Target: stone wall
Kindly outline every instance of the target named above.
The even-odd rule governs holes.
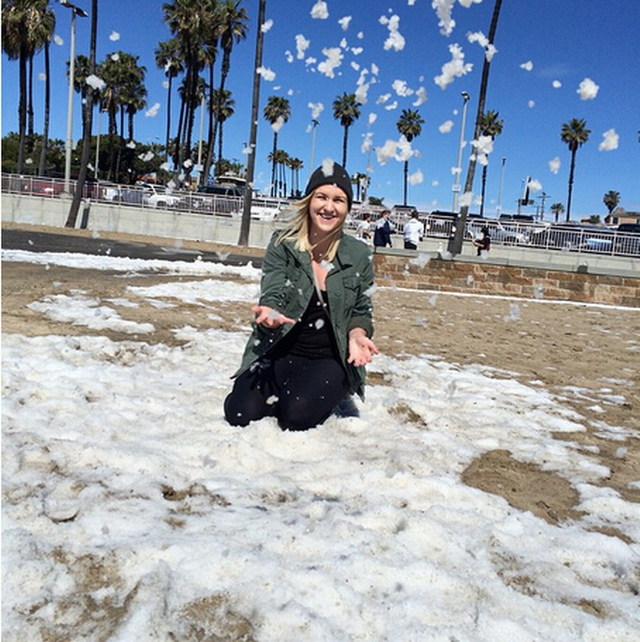
[[[427,258],[423,255],[412,256],[377,252],[375,256],[376,282],[382,286],[396,285],[404,288],[489,295],[498,295],[547,300],[558,300],[627,306],[640,308],[640,274],[619,275],[605,274],[594,274],[578,269],[573,271],[553,269],[546,267],[527,267],[490,263],[486,261],[450,260],[439,258]]]

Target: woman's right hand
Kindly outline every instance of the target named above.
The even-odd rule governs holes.
[[[254,305],[251,309],[256,315],[255,322],[257,325],[261,325],[266,328],[275,329],[286,323],[289,324],[296,324],[295,320],[288,317],[268,306]]]

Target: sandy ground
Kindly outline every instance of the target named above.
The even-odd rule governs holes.
[[[456,365],[480,364],[493,368],[495,377],[514,378],[527,384],[541,385],[583,417],[584,432],[555,434],[553,438],[575,442],[612,471],[610,477],[601,483],[612,488],[629,501],[640,502],[640,491],[628,488],[629,481],[637,480],[640,467],[640,310],[470,296],[409,292],[381,286],[375,294],[376,342],[382,352],[393,355],[432,354]],[[131,285],[148,286],[170,280],[194,280],[198,277],[155,274],[135,274],[122,279],[122,273],[8,262],[2,264],[2,332],[29,335],[62,334],[67,335],[96,334],[95,330],[51,321],[25,306],[50,294],[69,293],[77,289],[101,300],[132,298],[126,288]],[[502,496],[514,507],[530,511],[554,524],[577,516],[578,494],[563,477],[515,460],[508,451],[495,450],[472,462],[462,477],[467,484]],[[176,308],[156,308],[144,303],[136,308],[120,306],[111,302],[122,318],[143,322],[153,318],[155,333],[140,340],[177,345],[173,329],[185,326],[247,331],[251,313],[245,304],[217,304],[216,319],[209,318],[211,307],[180,303]],[[611,441],[598,436],[597,422],[631,429],[634,436],[621,441]],[[369,370],[369,385],[385,385],[384,374],[376,371],[375,364]],[[418,421],[409,408],[398,407],[391,410],[405,415],[407,421]],[[130,341],[132,336],[104,330],[109,339]],[[625,535],[611,528],[607,533],[628,540]],[[625,457],[616,456],[620,448],[627,448]],[[209,243],[206,249],[217,249]]]

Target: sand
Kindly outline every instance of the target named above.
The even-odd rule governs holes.
[[[555,439],[573,441],[612,472],[601,484],[615,490],[628,501],[640,502],[640,490],[628,487],[629,482],[637,480],[640,467],[640,309],[408,291],[380,286],[374,295],[376,342],[382,352],[401,358],[405,355],[428,354],[458,365],[481,364],[492,369],[492,377],[514,379],[529,385],[543,386],[563,404],[578,413],[585,431],[553,435]],[[81,290],[102,301],[131,298],[126,288],[131,285],[149,286],[167,281],[194,280],[198,277],[156,274],[134,274],[122,279],[122,273],[11,262],[2,264],[2,331],[30,336],[98,334],[95,330],[50,320],[25,306],[46,296]],[[577,491],[560,475],[544,471],[530,464],[517,461],[508,451],[494,450],[473,461],[462,476],[466,484],[503,496],[513,507],[532,512],[554,524],[576,517]],[[178,345],[173,330],[188,325],[202,329],[217,328],[247,332],[252,314],[246,304],[224,303],[216,306],[211,319],[211,307],[182,303],[174,307],[157,308],[145,303],[135,308],[111,303],[122,318],[142,322],[153,320],[155,333],[141,337],[140,341]],[[630,429],[633,436],[620,441],[605,440],[595,427],[599,422]],[[375,362],[369,370],[369,385],[386,385],[384,373],[376,371]],[[115,341],[131,341],[133,336],[107,330],[99,332]],[[408,422],[414,420],[410,408],[395,408],[391,411],[404,414]],[[613,529],[608,533],[628,541],[625,535]],[[617,456],[620,448],[626,448],[625,458]],[[220,250],[238,252],[238,248],[220,247]],[[219,247],[207,243],[207,250]],[[196,248],[206,244],[191,243]]]

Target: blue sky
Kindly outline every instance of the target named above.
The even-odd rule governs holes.
[[[350,128],[347,167],[351,174],[372,168],[370,194],[383,198],[387,206],[402,202],[402,162],[379,152],[400,139],[395,125],[403,108],[417,109],[425,122],[420,136],[411,144],[409,202],[425,210],[451,209],[462,112],[461,91],[470,93],[465,140],[471,140],[484,53],[480,44],[469,41],[468,33],[488,32],[494,1],[455,3],[452,16],[456,23],[450,35],[443,35],[429,0],[326,0],[327,18],[312,18],[318,0],[266,0],[269,28],[265,34],[263,65],[269,72],[262,81],[255,187],[266,190],[271,175],[267,156],[272,147],[273,131],[261,114],[269,95],[283,95],[291,101],[291,118],[279,130],[278,147],[303,160],[302,182],[315,167],[327,156],[341,161],[343,129],[332,115],[332,101],[344,92],[356,92],[359,79],[369,83],[360,119]],[[640,31],[640,2],[633,0],[504,0],[496,37],[486,108],[498,111],[505,125],[489,156],[485,214],[495,215],[502,181],[502,210],[514,212],[527,176],[540,188],[533,195],[539,208],[542,192],[546,193],[544,218],[551,220],[550,205],[556,202],[566,203],[570,153],[559,137],[562,124],[573,118],[584,118],[592,134],[577,156],[571,218],[607,212],[601,198],[609,190],[619,190],[623,208],[640,212],[640,56],[637,35]],[[153,54],[158,42],[171,37],[162,17],[162,2],[149,0],[113,0],[99,4],[98,60],[119,49],[138,56],[147,69],[148,107],[160,103],[155,117],[141,112],[135,121],[136,139],[142,142],[164,139],[166,100],[163,72],[155,67]],[[235,46],[227,86],[236,102],[236,113],[225,124],[224,155],[242,161],[250,127],[250,107],[258,0],[244,0],[251,19],[248,39]],[[70,11],[56,5],[58,45],[52,45],[53,106],[51,136],[65,137],[67,92],[65,66],[69,51]],[[2,59],[2,134],[17,130],[17,63]],[[434,79],[442,74],[442,66],[453,58],[449,46],[458,44],[472,69],[441,89]],[[319,68],[328,48],[338,48],[344,57],[331,78]],[[89,20],[78,18],[77,53],[89,53]],[[43,81],[36,80],[36,129],[41,129]],[[308,105],[322,106],[314,147],[310,130],[312,110]],[[297,58],[296,35],[301,35],[310,42],[301,59]],[[470,145],[463,149],[462,183],[466,174]],[[79,103],[74,118],[74,137],[80,137]],[[481,193],[479,165],[474,184],[474,195]],[[43,56],[37,56],[35,76],[43,71]],[[75,0],[77,5],[90,9],[90,0]],[[391,35],[396,46],[384,48]],[[522,211],[534,214],[535,206]]]

